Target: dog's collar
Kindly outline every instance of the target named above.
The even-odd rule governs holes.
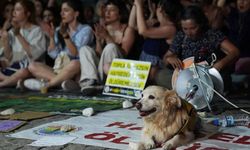
[[[188,119],[186,120],[185,121],[181,128],[180,128],[176,134],[178,134],[184,131],[185,128],[188,128],[192,130],[195,128],[196,120],[197,116],[196,115],[196,111],[192,104],[191,104],[185,100],[182,100],[182,108],[186,110],[188,115],[189,115]]]

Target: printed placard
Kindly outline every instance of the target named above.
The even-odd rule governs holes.
[[[141,94],[141,92],[144,88],[148,77],[151,64],[150,62],[139,61],[123,59],[114,59],[112,62],[104,88],[103,93],[103,94],[108,95],[119,96],[123,97],[139,99]]]

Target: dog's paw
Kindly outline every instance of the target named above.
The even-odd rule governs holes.
[[[171,143],[167,142],[162,145],[162,150],[170,150],[174,147],[173,146]]]
[[[129,150],[144,150],[145,149],[142,143],[129,142]]]
[[[146,141],[148,142],[144,143],[144,148],[147,150],[154,148],[155,148],[155,144],[153,140],[149,140],[151,141]]]

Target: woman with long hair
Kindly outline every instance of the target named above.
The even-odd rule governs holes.
[[[104,83],[111,64],[114,58],[126,58],[130,52],[134,43],[135,37],[135,33],[133,28],[129,27],[127,23],[128,21],[129,13],[127,8],[124,2],[119,0],[107,0],[105,4],[105,25],[101,24],[96,24],[94,27],[96,39],[96,47],[94,51],[92,48],[85,47],[80,50],[81,74],[80,82],[81,90],[84,94],[88,94],[91,91],[95,91],[96,85]],[[98,55],[100,58],[99,60]]]
[[[142,47],[142,51],[138,60],[151,62],[151,67],[149,77],[149,82],[154,83],[156,74],[157,74],[159,69],[163,67],[162,59],[164,54],[172,43],[173,38],[178,30],[178,22],[180,17],[180,13],[182,10],[182,6],[179,1],[173,0],[160,0],[162,1],[154,0],[147,0],[146,3],[143,0],[135,0],[132,10],[136,15],[136,19],[137,27],[139,34],[144,37],[144,42]],[[144,13],[146,4],[149,6],[150,14],[148,20],[154,18],[156,19],[152,25],[148,24],[147,18],[146,18]]]
[[[35,16],[35,9],[34,5],[31,1],[23,0],[18,0],[14,6],[14,10],[12,14],[12,22],[11,20],[12,29],[8,31],[6,29],[2,31],[1,40],[2,44],[0,49],[3,49],[3,56],[1,65],[0,80],[0,87],[9,86],[15,86],[19,79],[24,79],[30,76],[30,74],[27,68],[29,64],[35,61],[39,60],[46,50],[45,37],[40,27],[36,25]]]
[[[182,31],[179,31],[175,37],[172,44],[169,49],[166,53],[164,57],[164,61],[166,65],[171,67],[174,69],[183,69],[183,60],[190,57],[194,57],[194,63],[197,63],[205,61],[209,64],[212,64],[214,68],[222,73],[224,79],[228,78],[229,74],[227,73],[223,74],[223,72],[227,72],[227,67],[237,60],[238,56],[239,56],[239,52],[238,48],[233,45],[226,37],[223,33],[217,30],[210,29],[209,26],[208,20],[202,10],[202,9],[197,6],[189,6],[182,11],[181,20],[181,25]],[[159,74],[158,79],[158,84],[162,85],[163,84],[171,84],[171,78],[167,79],[166,76],[172,73],[171,69],[163,74]],[[213,63],[211,62],[213,53],[216,54],[221,51],[226,55],[221,58],[217,57],[217,61]],[[224,82],[226,84],[230,84],[229,78],[228,81]],[[226,88],[230,86],[225,85]],[[173,87],[167,87],[171,89]]]
[[[48,53],[51,57],[55,59],[55,64],[53,68],[46,65],[46,64],[35,62],[29,65],[29,71],[38,79],[29,79],[24,81],[24,86],[31,90],[41,90],[42,86],[41,78],[46,81],[46,88],[55,87],[62,84],[63,88],[64,86],[63,81],[70,79],[76,79],[76,78],[80,72],[79,53],[80,48],[86,45],[91,45],[94,39],[94,35],[90,26],[81,24],[82,13],[80,0],[63,0],[61,7],[61,25],[56,30],[56,32],[51,32],[50,37],[50,43],[48,49]]]

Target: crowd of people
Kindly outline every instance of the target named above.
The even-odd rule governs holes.
[[[211,65],[212,54],[217,55],[217,61],[212,64],[222,75],[225,84],[226,90],[230,90],[231,82],[230,73],[249,74],[250,54],[250,32],[249,28],[250,22],[250,0],[152,0],[98,0],[95,6],[89,5],[82,5],[82,0],[6,0],[0,17],[0,87],[15,87],[38,91],[45,85],[47,89],[54,88],[61,88],[65,91],[80,91],[86,95],[92,94],[96,91],[102,89],[113,59],[118,58],[131,59],[151,62],[152,66],[149,73],[148,84],[156,84],[172,89],[171,80],[174,69],[183,69],[183,60],[193,56],[195,63],[205,61]]]

